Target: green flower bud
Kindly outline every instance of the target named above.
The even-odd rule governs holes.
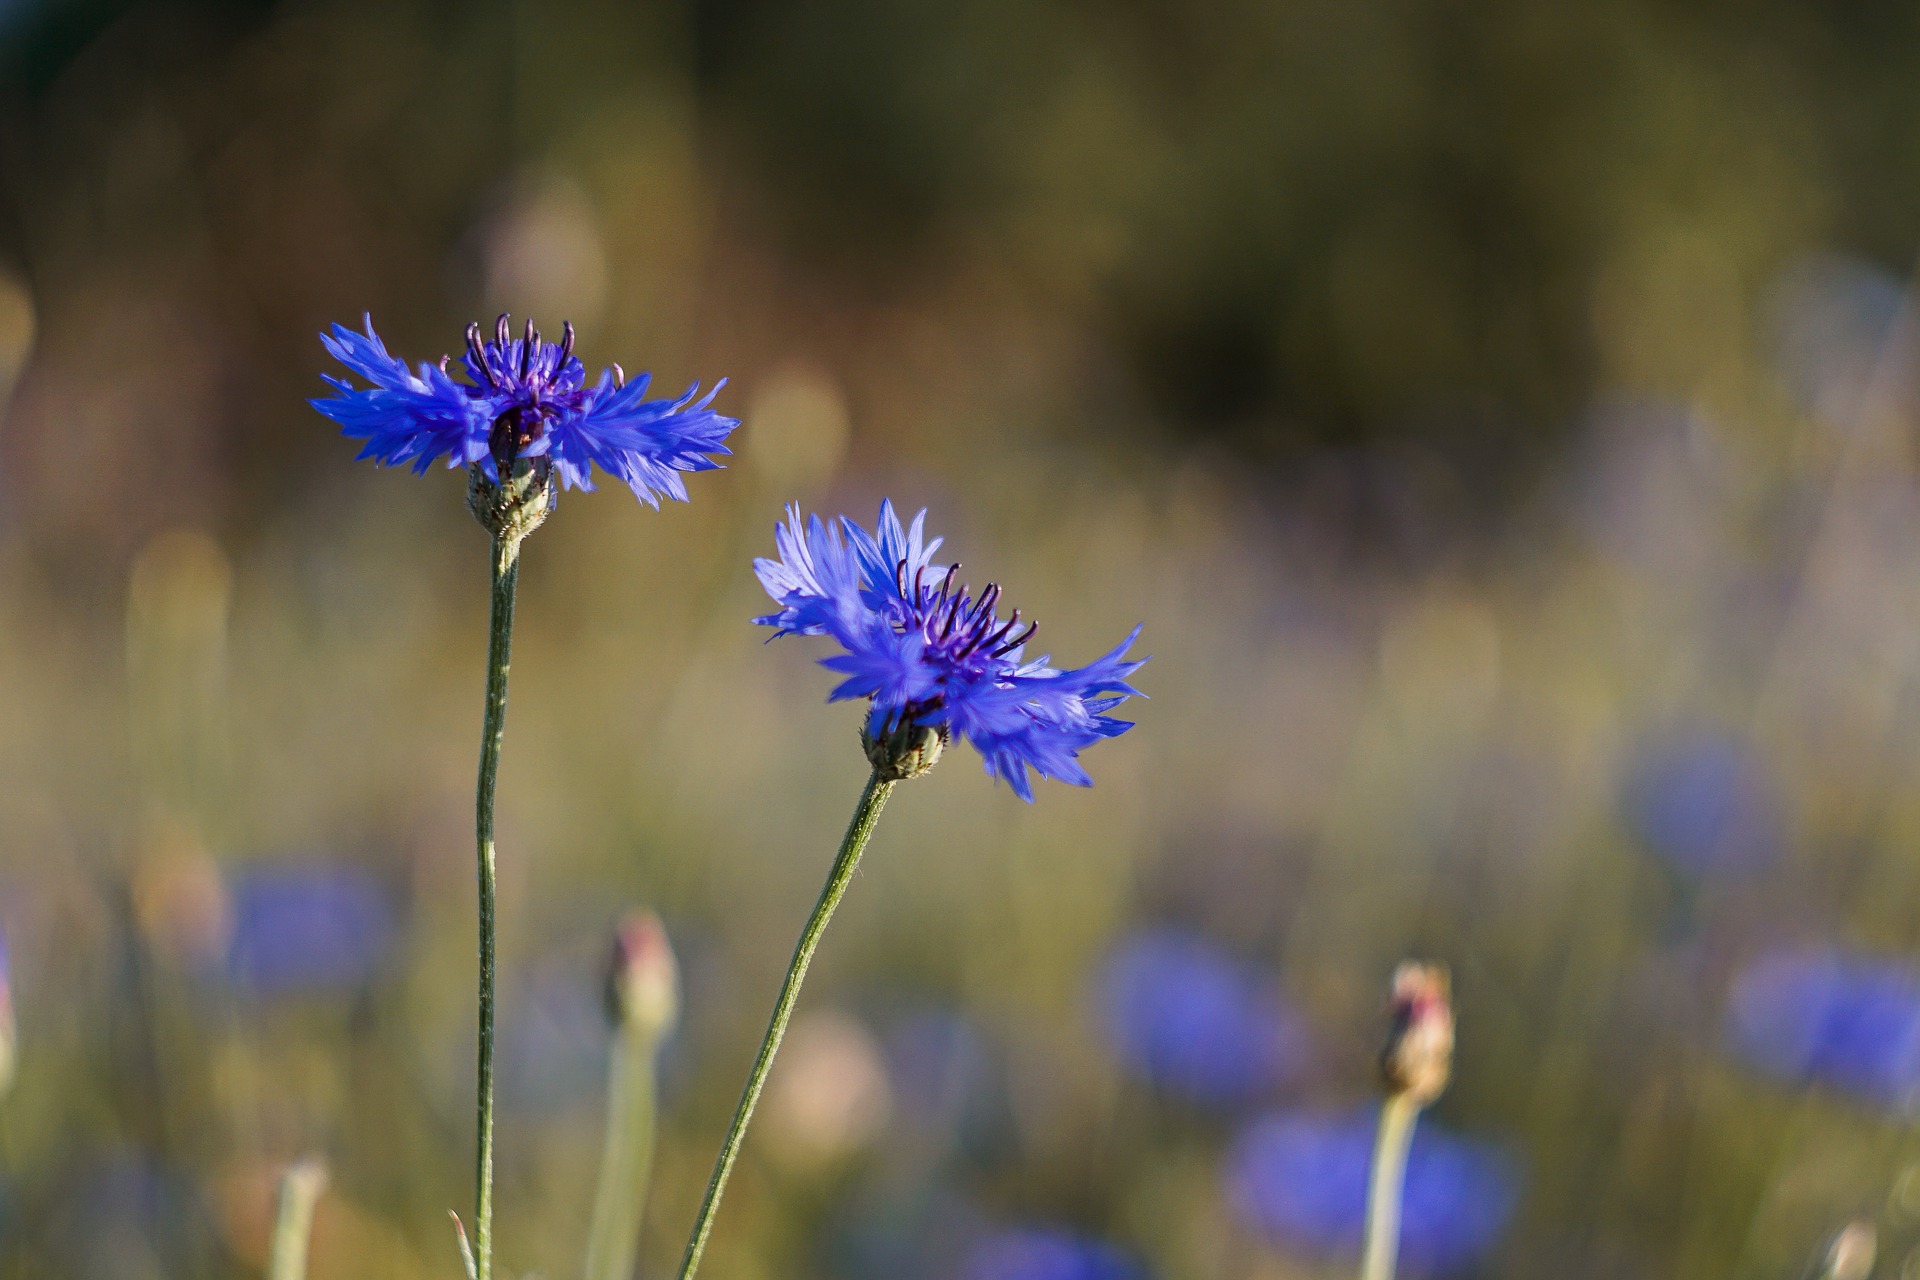
[[[948,741],[946,726],[922,726],[908,716],[876,735],[870,725],[862,730],[861,739],[865,755],[883,781],[900,781],[925,775],[937,763]]]

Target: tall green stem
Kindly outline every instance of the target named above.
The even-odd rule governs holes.
[[[1360,1275],[1362,1280],[1394,1280],[1400,1233],[1400,1215],[1406,1159],[1420,1106],[1406,1090],[1389,1095],[1381,1113],[1372,1160],[1367,1206],[1365,1246]]]
[[[520,538],[502,534],[493,541],[491,607],[485,711],[476,793],[476,826],[479,917],[475,1217],[474,1243],[477,1280],[491,1280],[492,1248],[493,1115],[496,883],[494,829],[494,802],[505,715]]]
[[[732,1123],[721,1147],[678,1274],[680,1280],[692,1280],[699,1265],[723,1193],[772,1064],[785,1033],[810,962],[831,917],[845,893],[886,800],[896,782],[883,779],[877,770],[865,786],[826,882],[797,943],[760,1048],[736,1108]]]

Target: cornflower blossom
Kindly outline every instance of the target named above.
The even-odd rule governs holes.
[[[975,1244],[960,1267],[961,1280],[1145,1280],[1146,1270],[1128,1253],[1105,1241],[1056,1227],[1024,1227],[992,1233]]]
[[[1733,983],[1726,1010],[1725,1035],[1730,1048],[1747,1066],[1775,1079],[1796,1084],[1819,1083],[1902,1115],[1920,1114],[1920,973],[1911,965],[1825,947],[1783,950],[1764,955],[1744,968]]]
[[[821,663],[844,676],[829,700],[864,698],[872,702],[864,734],[870,746],[926,731],[971,742],[984,759],[988,774],[1005,781],[1024,801],[1034,798],[1026,771],[1084,787],[1092,781],[1076,757],[1085,747],[1126,731],[1132,724],[1105,714],[1129,697],[1143,696],[1126,680],[1144,661],[1126,659],[1138,627],[1113,651],[1085,667],[1057,670],[1046,655],[1028,660],[1023,651],[1038,625],[1022,625],[1019,610],[1000,618],[1001,587],[991,582],[977,596],[956,578],[960,566],[931,563],[942,540],[924,537],[925,510],[904,529],[890,501],[885,501],[872,534],[844,516],[832,525],[815,515],[803,524],[798,507],[789,505],[786,521],[776,527],[777,560],[756,559],[755,573],[780,610],[753,620],[781,635],[828,635],[845,650]]]
[[[1242,1133],[1225,1159],[1225,1181],[1232,1209],[1242,1223],[1282,1248],[1325,1260],[1358,1255],[1365,1230],[1368,1176],[1377,1125],[1376,1113],[1367,1109],[1345,1113],[1281,1112],[1259,1120]],[[1518,1186],[1513,1165],[1498,1147],[1447,1132],[1429,1122],[1414,1134],[1406,1164],[1401,1204],[1400,1256],[1407,1275],[1444,1275],[1469,1270],[1500,1242],[1518,1199]]]
[[[452,377],[447,356],[413,370],[388,352],[366,316],[364,334],[339,325],[320,337],[329,354],[372,386],[358,389],[347,378],[324,376],[337,394],[309,402],[341,426],[346,437],[366,441],[358,457],[390,465],[409,464],[418,475],[444,455],[449,467],[478,467],[488,480],[499,485],[501,466],[527,459],[559,476],[564,488],[594,489],[590,474],[594,466],[628,486],[639,499],[657,508],[661,495],[683,502],[688,496],[680,473],[718,468],[711,455],[730,453],[723,442],[739,422],[709,408],[724,379],[696,401],[698,383],[677,400],[646,399],[649,374],[628,381],[617,363],[588,385],[584,365],[573,353],[575,330],[567,323],[560,343],[547,343],[528,320],[523,337],[513,338],[504,314],[486,342],[478,325],[469,325],[460,365],[465,381]]]
[[[1166,1093],[1203,1106],[1226,1108],[1257,1101],[1298,1072],[1311,1053],[1310,1035],[1302,1019],[1259,974],[1204,937],[1162,927],[1139,932],[1123,941],[1103,964],[1097,990],[1107,1039],[1120,1064]]]
[[[1632,767],[1623,798],[1628,825],[1642,842],[1676,870],[1690,877],[1760,871],[1778,860],[1785,846],[1786,812],[1778,781],[1762,756],[1738,737],[1714,731],[1696,730],[1672,734],[1649,745]]]
[[[232,931],[228,953],[229,974],[250,994],[267,997],[351,990],[369,983],[389,956],[399,931],[397,913],[385,889],[372,874],[347,864],[316,864],[257,868],[241,874],[232,886]]]

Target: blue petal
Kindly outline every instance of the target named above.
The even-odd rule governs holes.
[[[712,411],[708,405],[726,383],[723,379],[696,402],[698,383],[676,401],[644,399],[649,380],[645,374],[619,387],[608,370],[582,398],[577,409],[548,424],[545,450],[566,484],[584,487],[590,464],[628,485],[639,499],[657,508],[662,496],[685,502],[688,496],[680,473],[718,468],[712,456],[730,454],[724,442],[740,421]]]
[[[360,390],[343,378],[324,378],[337,394],[310,402],[317,410],[340,425],[345,436],[366,441],[358,456],[388,465],[410,464],[418,474],[443,455],[452,466],[469,465],[487,452],[487,435],[494,416],[488,401],[456,383],[434,365],[422,364],[417,373],[410,372],[404,362],[388,353],[367,316],[363,335],[338,324],[320,338],[327,351],[349,370],[374,385]]]

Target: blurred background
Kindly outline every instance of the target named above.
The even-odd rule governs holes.
[[[502,787],[501,1262],[504,1274],[577,1275],[605,1107],[601,967],[619,915],[644,903],[664,915],[686,979],[639,1273],[669,1276],[779,976],[867,769],[811,641],[763,646],[752,574],[784,500],[867,519],[888,493],[1002,582],[1064,663],[1084,663],[1144,622],[1139,729],[1087,757],[1099,785],[1019,803],[964,751],[897,795],[826,946],[719,1223],[707,1271],[739,1280],[1279,1280],[1351,1274],[1387,976],[1407,954],[1453,966],[1461,1031],[1455,1085],[1423,1123],[1409,1172],[1406,1275],[1798,1278],[1849,1219],[1874,1225],[1886,1278],[1920,1269],[1920,798],[1920,510],[1909,271],[1920,242],[1920,10],[1906,4],[1372,0],[673,4],[9,0],[0,14],[0,878],[12,1090],[0,1105],[0,1275],[118,1280],[258,1275],[278,1170],[307,1151],[332,1165],[312,1255],[318,1280],[457,1275],[447,1212],[469,1198],[474,914],[470,800],[485,655],[486,549],[455,474],[372,470],[319,414],[320,328],[370,312],[396,353],[433,360],[503,308],[578,325],[586,362],[652,370],[665,391],[726,375],[738,457],[657,515],[614,489],[570,496],[527,549]]]

